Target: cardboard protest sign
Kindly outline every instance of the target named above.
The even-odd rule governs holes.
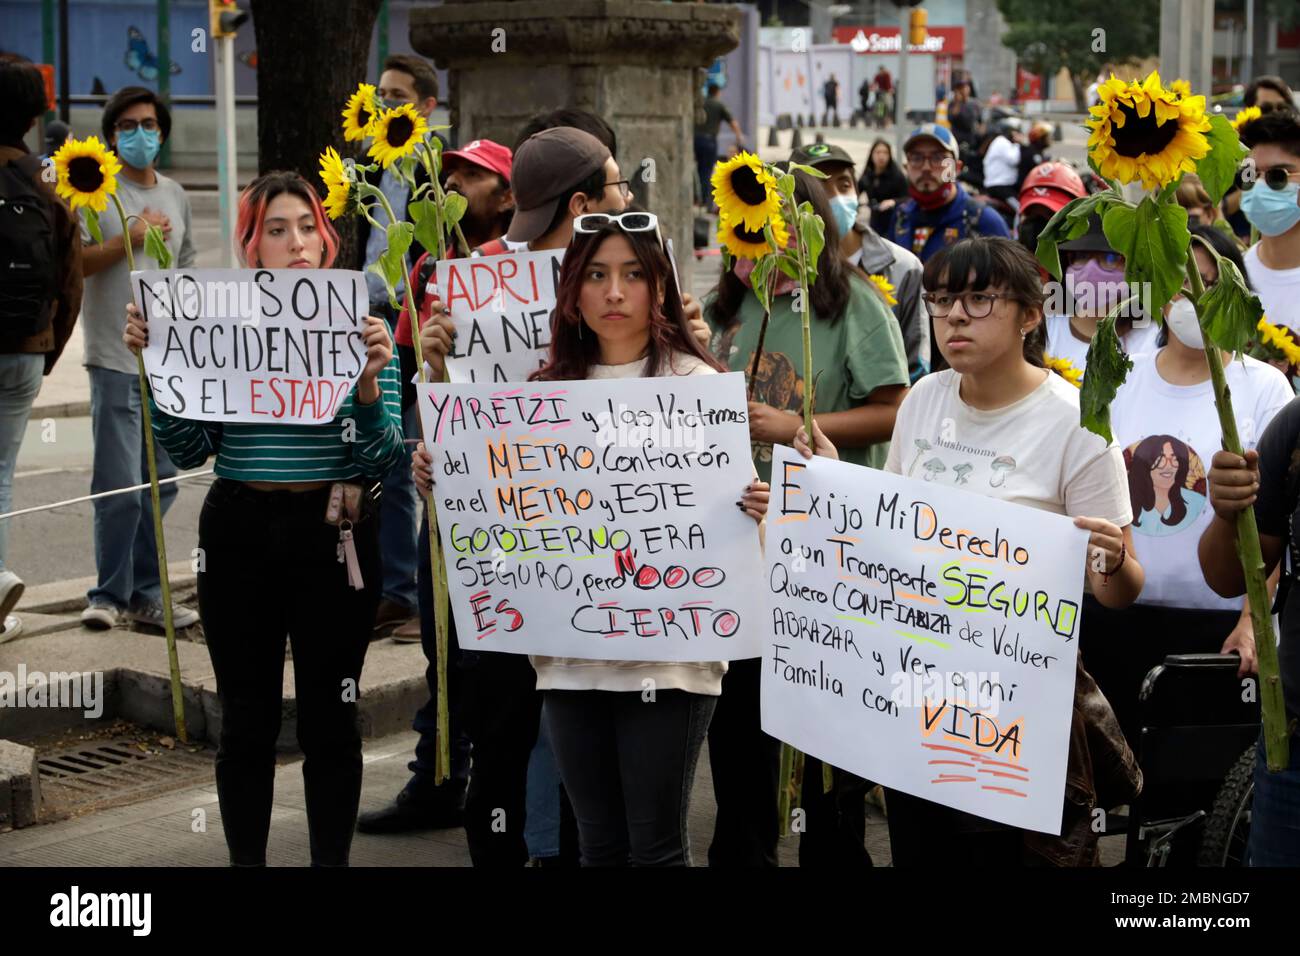
[[[1078,627],[1087,535],[1071,519],[920,480],[821,458],[806,461],[788,447],[775,446],[767,536],[767,588],[771,609],[763,655],[762,724],[765,731],[831,764],[890,787],[1003,823],[1056,834],[1060,828],[1075,679]]]
[[[457,335],[453,350],[447,357],[448,376],[452,382],[522,382],[544,362],[550,343],[550,317],[555,305],[563,249],[439,261],[436,272],[436,287],[453,320]]]
[[[742,374],[727,374],[496,386],[482,383],[417,385],[424,438],[434,457],[434,496],[459,640],[462,648],[606,660],[717,661],[758,656],[768,619],[760,606],[762,570],[757,525],[734,504],[753,477]]]
[[[188,269],[136,271],[131,278],[134,301],[148,321],[149,343],[142,353],[154,400],[163,411],[182,418],[221,422],[323,424],[332,420],[358,380],[367,360],[362,334],[369,302],[366,284],[361,272],[329,269]]]

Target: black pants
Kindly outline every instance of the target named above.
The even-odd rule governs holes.
[[[698,757],[718,698],[679,690],[659,691],[650,702],[637,692],[547,690],[544,694],[544,713],[564,788],[574,803],[583,866],[689,866],[691,862],[687,821]]]
[[[899,791],[887,789],[886,802],[893,868],[963,867],[971,872],[993,868],[1013,868],[1029,864],[1023,849],[1024,831],[988,820]]]
[[[866,813],[865,806],[866,794],[872,785],[869,781],[838,768],[832,768],[832,789],[824,792],[822,761],[806,755],[803,776],[801,806],[805,811],[805,828],[799,840],[799,863],[801,868],[826,867],[872,867],[874,862],[865,846]]]
[[[760,703],[761,658],[731,661],[708,732],[709,756],[717,807],[714,835],[707,854],[710,867],[777,867],[776,852],[779,830],[777,793],[781,742],[761,731]]]
[[[198,600],[223,712],[215,779],[231,863],[250,866],[264,863],[272,809],[276,741],[280,730],[286,636],[292,645],[297,704],[297,738],[304,755],[303,772],[312,863],[322,865],[347,865],[362,783],[361,739],[357,721],[357,690],[381,589],[377,518],[362,521],[353,532],[365,588],[357,591],[348,585],[346,567],[337,560],[338,530],[323,522],[328,492],[258,492],[239,482],[218,478],[209,491],[200,517],[199,542],[206,566],[198,576]]]

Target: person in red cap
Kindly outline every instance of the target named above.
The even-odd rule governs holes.
[[[1070,166],[1062,162],[1047,162],[1035,167],[1026,175],[1019,193],[1019,216],[1016,237],[1030,252],[1036,254],[1038,238],[1047,223],[1055,213],[1075,198],[1084,198],[1088,193],[1079,174]]]

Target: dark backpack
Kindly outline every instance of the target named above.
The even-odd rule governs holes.
[[[9,341],[21,340],[41,332],[49,327],[53,311],[52,305],[59,291],[55,217],[50,198],[36,185],[35,178],[42,166],[39,157],[25,156],[0,168],[0,338]]]

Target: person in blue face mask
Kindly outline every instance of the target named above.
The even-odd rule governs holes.
[[[921,300],[922,262],[916,255],[879,235],[870,225],[871,207],[860,205],[854,164],[848,153],[838,145],[818,143],[794,150],[790,162],[811,166],[828,177],[820,182],[840,237],[840,253],[863,278],[881,276],[892,285],[893,311],[901,330],[908,361],[910,382],[914,382],[930,370],[930,322]]]
[[[141,255],[147,223],[158,226],[178,268],[195,265],[190,202],[181,185],[156,170],[157,154],[171,132],[171,112],[152,90],[141,87],[125,87],[106,102],[101,122],[102,140],[115,151],[122,164],[117,193],[131,224],[124,238],[118,217],[110,212],[99,217],[103,242],[95,243],[82,219],[81,230],[85,282],[82,309],[84,360],[90,378],[93,451],[92,491],[96,493],[148,482],[148,474],[143,464],[141,402],[135,357],[124,345],[121,335],[122,302],[131,301],[126,242],[132,243],[140,268],[153,265]],[[123,616],[140,623],[162,628],[161,586],[148,491],[100,498],[95,501],[94,546],[98,572],[81,623],[95,629],[110,629]],[[156,448],[159,479],[175,476],[176,467],[163,449]],[[198,614],[191,609],[177,606],[173,622],[178,629],[197,623]],[[161,485],[162,508],[166,510],[177,495],[175,483]]]
[[[1242,142],[1252,150],[1238,174],[1238,184],[1242,192],[1240,209],[1262,237],[1244,256],[1251,283],[1259,296],[1266,315],[1272,323],[1300,329],[1300,114],[1279,108],[1243,125],[1240,133]]]

